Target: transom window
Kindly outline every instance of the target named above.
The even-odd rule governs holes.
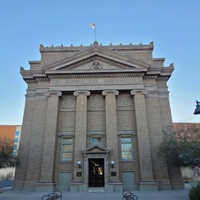
[[[101,137],[91,137],[91,145],[95,145],[96,144],[101,145],[102,141],[101,142]]]
[[[61,160],[64,161],[70,161],[72,160],[73,148],[73,139],[71,138],[62,138],[61,143]]]
[[[133,148],[132,141],[131,137],[122,137],[121,140],[121,159],[124,160],[131,160],[135,159],[133,157]]]

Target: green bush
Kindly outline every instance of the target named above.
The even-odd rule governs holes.
[[[189,199],[192,200],[200,200],[200,182],[198,182],[196,186],[192,186],[189,192]]]

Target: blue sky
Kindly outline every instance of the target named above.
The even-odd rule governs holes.
[[[173,122],[200,122],[200,115],[193,115],[196,103],[196,99],[200,101],[200,39],[200,0],[95,0],[1,0],[0,3],[0,69],[1,73],[0,84],[0,124],[22,124],[23,114],[25,101],[26,85],[19,73],[20,65],[29,70],[28,61],[40,59],[39,48],[40,44],[47,46],[64,44],[64,46],[75,45],[91,45],[94,41],[94,34],[92,29],[87,25],[90,23],[96,23],[97,41],[103,45],[116,44],[140,44],[149,44],[152,40],[154,43],[154,48],[153,57],[165,58],[165,66],[169,66],[173,62],[175,69],[172,76],[168,82],[170,93],[170,100]]]

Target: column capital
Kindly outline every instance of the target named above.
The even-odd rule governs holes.
[[[76,96],[78,96],[80,94],[85,94],[86,96],[90,96],[90,91],[74,91],[73,95]]]
[[[112,93],[116,96],[119,95],[119,91],[117,90],[103,90],[102,93],[103,96],[105,96],[110,93]]]
[[[57,97],[58,97],[62,96],[62,92],[60,91],[50,91],[48,92],[47,92],[46,96],[49,97],[51,95],[57,95]]]
[[[136,93],[142,93],[144,95],[148,94],[148,91],[146,90],[131,90],[130,94],[131,92],[131,95],[136,95]]]

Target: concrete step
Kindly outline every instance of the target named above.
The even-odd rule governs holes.
[[[88,192],[104,192],[104,187],[89,187],[88,190]]]

